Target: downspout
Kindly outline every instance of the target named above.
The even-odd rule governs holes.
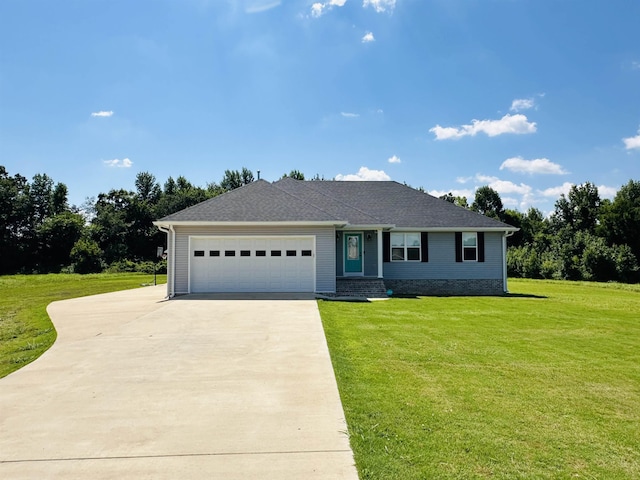
[[[381,279],[383,278],[383,230],[380,228],[378,228],[376,233],[377,235],[377,254],[378,274],[378,278]]]
[[[503,238],[503,290],[505,294],[509,293],[508,287],[507,262],[507,238],[513,235],[516,232],[510,231],[505,231]]]
[[[176,233],[174,228],[172,224],[170,224],[169,227],[172,234],[172,249],[171,254],[172,258],[171,263],[171,288],[169,298],[173,298],[175,295],[175,267],[176,237]],[[505,256],[506,259],[506,253]]]

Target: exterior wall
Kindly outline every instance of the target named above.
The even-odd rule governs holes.
[[[363,244],[364,276],[378,276],[377,263],[377,240],[376,231],[364,230],[363,232]],[[336,276],[340,277],[344,275],[344,267],[343,258],[344,252],[342,231],[339,232],[340,238],[335,239],[336,257]],[[353,232],[361,232],[358,230],[353,230]],[[370,235],[371,239],[367,239],[368,235]]]
[[[503,271],[502,232],[485,232],[485,262],[456,262],[455,241],[455,234],[451,232],[429,232],[429,262],[389,262],[383,264],[385,286],[398,294],[417,295],[458,295],[462,294],[481,295],[492,295],[504,293]]]
[[[175,268],[175,294],[188,293],[189,259],[189,236],[196,235],[237,236],[266,235],[278,236],[291,235],[314,235],[316,239],[315,255],[316,267],[316,292],[335,292],[335,260],[336,256],[335,247],[335,229],[331,227],[273,227],[235,226],[233,227],[175,227],[176,233]]]
[[[472,295],[502,295],[504,291],[502,279],[486,279],[464,280],[460,279],[454,280],[440,279],[442,280],[384,280],[385,286],[393,292],[393,295],[416,295],[427,296]]]

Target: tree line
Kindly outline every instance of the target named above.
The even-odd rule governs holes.
[[[487,185],[476,190],[474,202],[468,207],[466,198],[450,194],[439,197],[458,205],[500,220],[520,229],[508,241],[507,265],[509,275],[517,277],[598,281],[613,281],[636,283],[640,281],[640,272],[638,264],[640,257],[640,181],[631,180],[618,191],[613,200],[601,199],[596,186],[590,182],[572,186],[567,195],[561,194],[551,215],[546,217],[537,208],[530,208],[526,213],[504,208],[499,194]]]
[[[30,180],[19,174],[10,175],[4,166],[0,166],[0,274],[65,272],[88,273],[107,271],[152,271],[157,260],[157,248],[166,246],[166,236],[153,225],[153,221],[254,181],[254,174],[248,169],[226,170],[219,183],[212,182],[203,187],[195,185],[182,176],[167,179],[162,186],[150,172],[137,173],[134,190],[114,189],[87,200],[80,206],[69,205],[67,185],[56,182],[46,174],[37,174]],[[294,170],[282,176],[304,179],[302,172]]]
[[[19,174],[11,175],[0,165],[0,274],[63,272],[88,273],[106,271],[153,270],[158,246],[165,248],[166,236],[151,223],[155,220],[254,181],[254,174],[249,169],[225,170],[222,180],[201,187],[193,184],[184,177],[169,178],[161,185],[150,172],[137,173],[134,190],[114,189],[87,200],[80,206],[68,205],[68,188],[45,174],[37,174],[30,180]],[[465,198],[449,194],[439,197],[457,205],[500,220],[521,229],[508,239],[509,247],[507,258],[509,274],[518,277],[630,282],[640,282],[638,262],[640,258],[640,182],[631,180],[618,191],[613,200],[601,199],[596,186],[590,183],[573,186],[567,195],[562,194],[555,204],[555,211],[546,218],[539,209],[531,208],[526,213],[504,208],[499,193],[488,186],[479,187],[470,206]],[[304,174],[296,169],[282,176],[304,180]],[[316,175],[312,180],[324,180]]]

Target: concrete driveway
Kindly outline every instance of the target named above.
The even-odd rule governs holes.
[[[0,478],[23,479],[203,478],[210,479],[357,479],[342,409],[316,303],[313,299],[189,296],[163,301],[165,286],[157,286],[52,303],[47,309],[58,331],[58,341],[39,360],[0,380]]]

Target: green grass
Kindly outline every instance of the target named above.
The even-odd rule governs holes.
[[[0,276],[0,355],[0,379],[36,359],[52,345],[56,338],[56,331],[46,312],[46,306],[53,301],[120,290],[135,288],[153,282],[153,275],[132,273],[133,274],[105,274],[83,275],[65,274]],[[166,275],[158,275],[158,283],[166,283]]]
[[[361,479],[621,479],[640,478],[640,285],[630,285],[511,280],[511,297],[429,297],[366,303],[318,302],[346,415],[350,439]]]

